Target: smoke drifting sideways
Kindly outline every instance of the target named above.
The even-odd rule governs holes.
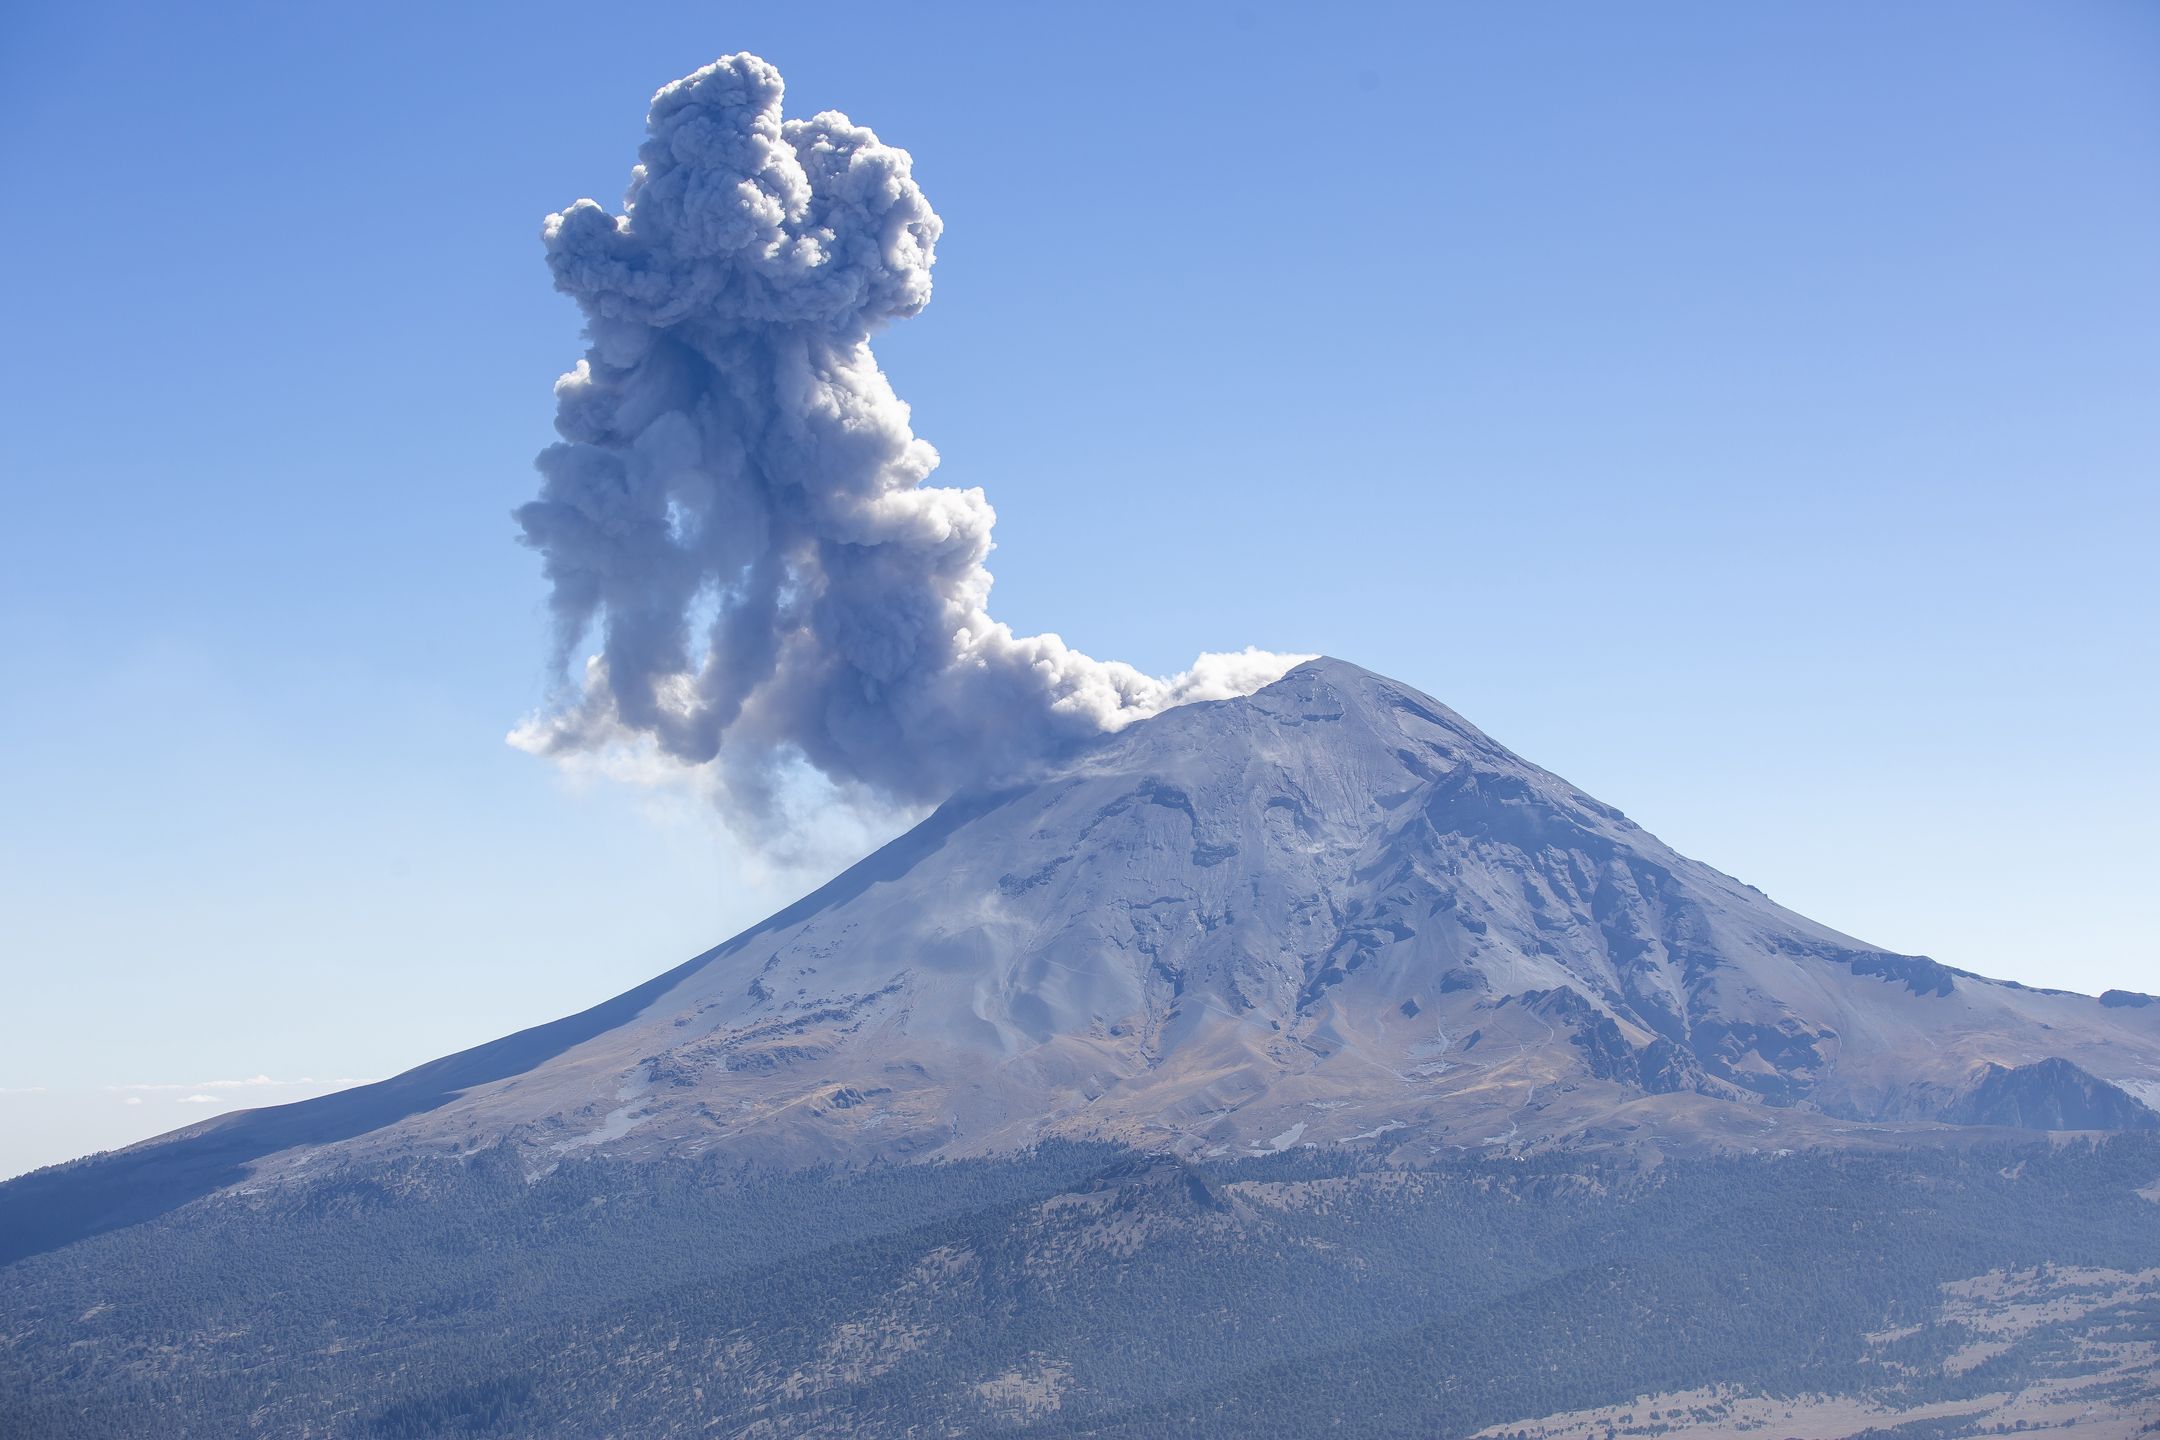
[[[1018,636],[988,612],[993,513],[981,490],[927,485],[938,460],[871,354],[873,331],[925,308],[941,222],[912,178],[910,156],[835,112],[784,120],[782,76],[761,58],[737,53],[668,86],[655,95],[622,216],[584,199],[546,220],[542,237],[556,286],[582,307],[589,349],[556,386],[558,442],[540,454],[541,495],[514,513],[524,541],[544,557],[560,674],[593,635],[600,647],[555,705],[511,733],[514,745],[558,757],[613,755],[698,773],[731,819],[751,830],[774,827],[792,775],[809,768],[845,798],[896,808],[934,803],[967,782],[1014,770],[1065,744],[1190,701],[1251,693],[1303,658],[1256,651],[1205,655],[1170,680],[1078,653],[1053,634]]]

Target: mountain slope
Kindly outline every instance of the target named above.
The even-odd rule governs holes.
[[[13,1440],[135,1440],[141,1436],[495,1437],[784,1437],[1059,1436],[1297,1440],[1324,1433],[1458,1440],[1491,1426],[1587,1440],[1609,1433],[1882,1438],[1895,1425],[1963,1414],[1959,1425],[1894,1431],[1906,1438],[1984,1435],[2017,1418],[2073,1440],[2128,1440],[2160,1404],[2159,1136],[2118,1134],[2089,1145],[2018,1139],[1888,1153],[1663,1159],[1651,1167],[1622,1152],[1463,1156],[1392,1170],[1345,1146],[1194,1163],[1103,1146],[1052,1144],[1012,1157],[744,1176],[719,1160],[572,1158],[534,1177],[513,1148],[326,1167],[298,1183],[222,1195],[165,1218],[0,1269],[0,1431]]]
[[[733,1154],[758,1164],[1001,1152],[1053,1136],[1104,1139],[1198,1156],[1251,1154],[1309,1143],[1359,1145],[1406,1162],[1458,1146],[1646,1142],[1742,1150],[1882,1142],[1956,1123],[2143,1126],[2160,1091],[2160,1008],[2030,989],[1873,948],[1777,906],[1754,889],[1673,851],[1611,807],[1512,754],[1431,698],[1340,661],[1318,660],[1249,698],[1180,707],[1092,743],[1021,783],[959,795],[916,829],[769,921],[607,1005],[343,1095],[226,1118],[0,1190],[0,1214],[70,1212],[53,1235],[120,1222],[242,1178],[302,1172],[333,1157],[475,1150],[508,1138],[539,1168],[567,1154]]]

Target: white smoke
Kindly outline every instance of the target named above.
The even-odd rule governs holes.
[[[587,355],[556,384],[559,442],[540,454],[541,495],[515,512],[524,541],[543,554],[561,668],[595,632],[601,641],[573,697],[512,733],[514,744],[559,757],[625,755],[696,770],[731,813],[767,819],[783,806],[784,775],[806,762],[843,793],[903,807],[939,799],[970,779],[1008,770],[1063,744],[1190,701],[1251,693],[1301,659],[1256,651],[1208,655],[1167,681],[1069,649],[1056,635],[1018,636],[988,613],[993,513],[982,492],[926,485],[938,461],[876,363],[868,341],[878,325],[924,309],[941,223],[912,178],[910,157],[836,112],[784,121],[780,74],[760,58],[739,53],[659,91],[621,217],[586,199],[547,219],[543,239],[557,288],[576,299],[587,320]]]

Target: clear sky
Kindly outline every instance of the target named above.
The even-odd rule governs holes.
[[[2160,808],[2160,9],[2145,3],[1298,6],[638,6],[626,20],[583,6],[14,6],[0,48],[8,345],[0,364],[0,631],[9,641],[0,758],[0,1174],[162,1130],[221,1108],[380,1075],[606,998],[789,901],[848,847],[793,868],[744,854],[690,801],[568,779],[503,739],[546,693],[546,622],[535,558],[510,540],[578,328],[540,261],[539,220],[581,195],[618,202],[652,90],[726,51],[755,49],[787,74],[791,114],[838,107],[905,148],[945,223],[934,304],[881,339],[880,355],[952,484],[985,486],[999,511],[998,615],[1164,674],[1206,647],[1328,651],[1415,684],[1688,851],[1867,941],[2038,984],[2160,989],[2151,913]]]

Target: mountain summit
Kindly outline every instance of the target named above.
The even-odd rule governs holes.
[[[1208,1155],[1320,1142],[1425,1147],[1654,1133],[1768,1147],[1849,1134],[1851,1122],[2015,1122],[2024,1115],[2104,1129],[2160,1123],[2134,1096],[2160,1096],[2160,1015],[1998,982],[1866,945],[1777,906],[1756,890],[1673,851],[1616,810],[1513,754],[1435,700],[1355,666],[1321,658],[1250,697],[1181,707],[1097,741],[1026,784],[959,795],[919,827],[812,896],[680,970],[635,1016],[528,1073],[470,1091],[410,1128],[429,1142],[514,1128],[535,1147],[736,1147],[767,1156],[980,1153],[1081,1134]]]
[[[1991,1126],[2125,1130],[2160,1124],[2160,1007],[2028,988],[1874,948],[1782,908],[1751,887],[1676,853],[1618,811],[1510,752],[1434,699],[1347,663],[1320,658],[1249,697],[1182,706],[1093,741],[1021,783],[958,794],[919,826],[803,900],[686,965],[595,1009],[334,1097],[221,1118],[44,1178],[141,1209],[147,1174],[191,1192],[308,1167],[325,1155],[463,1152],[509,1140],[541,1166],[567,1153],[734,1154],[762,1167],[834,1159],[990,1154],[1057,1137],[1109,1140],[1197,1157],[1262,1153],[1306,1144],[1364,1146],[1403,1162],[1457,1148],[1634,1143],[1763,1151]]]

